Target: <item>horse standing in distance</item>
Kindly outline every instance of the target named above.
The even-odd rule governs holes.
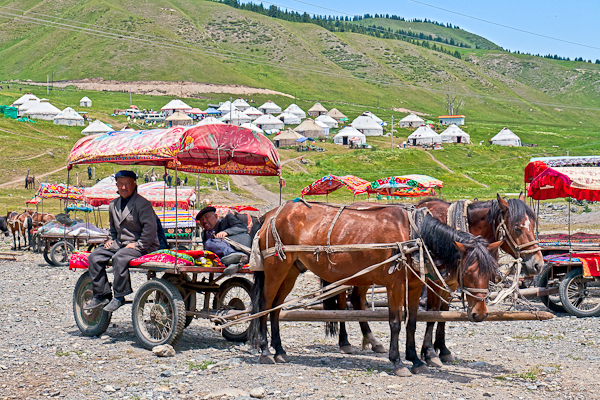
[[[31,176],[30,178],[29,176],[25,178],[25,189],[35,189],[35,176]]]

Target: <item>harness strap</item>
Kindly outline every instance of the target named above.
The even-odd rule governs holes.
[[[327,241],[326,243],[328,247],[331,245],[330,241],[333,228],[335,224],[336,223],[345,207],[345,205],[342,205],[337,212],[329,228],[327,236]]]

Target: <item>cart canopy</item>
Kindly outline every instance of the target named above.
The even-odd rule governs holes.
[[[547,167],[532,181],[528,188],[528,196],[536,200],[544,200],[568,197],[578,200],[600,201],[600,169],[592,167],[557,167],[555,168]]]

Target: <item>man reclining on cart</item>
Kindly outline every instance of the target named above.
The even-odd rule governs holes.
[[[143,255],[156,251],[159,247],[159,241],[157,237],[157,217],[150,202],[137,193],[136,174],[132,171],[122,170],[115,175],[119,197],[111,201],[109,205],[110,239],[102,246],[93,251],[89,256],[89,272],[92,282],[94,298],[84,308],[88,310],[103,307],[106,312],[113,312],[125,304],[125,296],[132,293],[130,277],[128,266],[130,261]],[[106,272],[106,265],[111,259],[114,270],[114,298]]]
[[[203,231],[201,235],[203,243],[204,250],[213,252],[218,255],[222,263],[228,267],[222,273],[226,275],[231,275],[237,273],[248,261],[248,256],[242,252],[235,249],[231,244],[224,240],[225,237],[248,248],[251,248],[251,239],[248,233],[248,227],[232,213],[227,213],[223,218],[219,218],[215,207],[209,206],[204,208],[196,215],[196,219],[202,227]]]

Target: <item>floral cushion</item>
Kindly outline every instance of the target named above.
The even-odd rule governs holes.
[[[134,267],[149,262],[153,262],[175,264],[175,260],[177,257],[177,265],[187,265],[189,266],[194,265],[194,259],[188,255],[170,250],[160,250],[155,252],[142,256],[130,261],[129,266]]]
[[[72,254],[69,261],[69,269],[87,269],[89,265],[88,262],[88,257],[90,253],[90,252],[85,251],[81,251],[75,250]]]

